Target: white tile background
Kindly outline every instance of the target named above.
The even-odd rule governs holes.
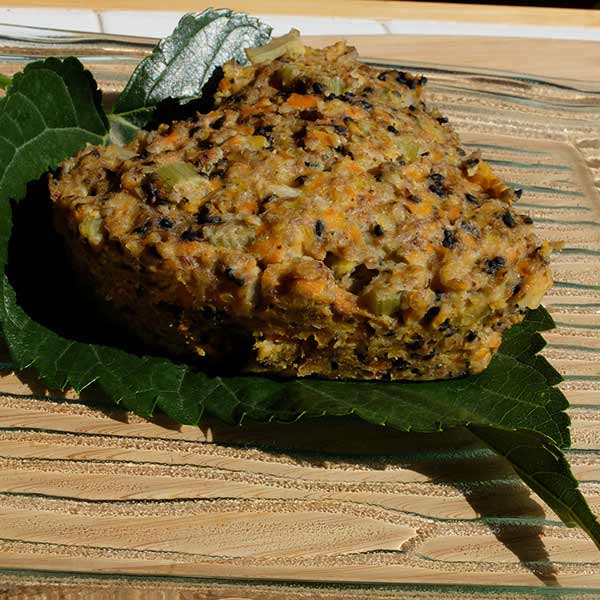
[[[600,41],[600,27],[560,27],[501,24],[403,20],[382,21],[378,20],[326,17],[313,17],[294,15],[257,15],[274,27],[274,35],[281,35],[294,26],[307,35],[330,34],[341,35],[364,34],[414,34],[469,35],[558,39],[570,39]],[[156,37],[162,37],[171,32],[183,13],[164,11],[117,11],[97,12],[89,10],[28,8],[0,8],[0,22],[21,25]]]
[[[570,27],[538,26],[503,24],[428,21],[406,21],[392,20],[384,23],[390,33],[399,34],[442,35],[515,37],[521,37],[555,39],[600,41],[600,27]]]
[[[71,29],[75,30],[101,32],[100,18],[98,14],[91,10],[61,9],[29,8],[8,8],[2,7],[0,10],[0,23],[59,29]]]

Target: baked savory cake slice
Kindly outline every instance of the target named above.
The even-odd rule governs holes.
[[[445,117],[424,103],[425,77],[396,70],[379,70],[358,62],[354,49],[340,43],[319,51],[293,43],[285,55],[246,67],[226,63],[212,112],[141,134],[128,146],[89,147],[65,162],[50,183],[56,226],[63,235],[76,269],[116,318],[150,346],[184,359],[239,364],[247,371],[333,378],[430,380],[480,372],[487,366],[506,328],[522,320],[526,307],[537,307],[550,284],[549,244],[537,241],[530,218],[513,210],[517,194],[500,181],[477,153],[466,153]]]

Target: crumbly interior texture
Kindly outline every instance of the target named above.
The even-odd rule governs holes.
[[[511,206],[519,195],[500,181],[477,153],[466,154],[446,118],[424,103],[426,78],[399,71],[375,69],[359,62],[353,49],[340,43],[324,49],[300,48],[269,63],[244,67],[226,63],[213,112],[140,134],[128,147],[89,147],[65,162],[50,183],[56,226],[65,237],[73,264],[114,316],[149,345],[190,361],[238,364],[245,371],[332,378],[430,380],[480,372],[488,365],[506,328],[522,320],[526,307],[536,307],[551,284],[548,243],[537,241],[531,219]]]

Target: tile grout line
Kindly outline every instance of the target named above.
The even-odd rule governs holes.
[[[98,31],[101,33],[105,33],[103,24],[103,20],[102,20],[100,11],[94,10],[94,14],[96,18],[98,25]]]
[[[388,35],[392,34],[392,32],[386,20],[379,20],[378,18],[377,22],[380,23],[383,28],[384,28],[385,32],[383,35]]]

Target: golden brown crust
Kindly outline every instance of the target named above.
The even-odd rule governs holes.
[[[242,354],[246,370],[329,377],[419,379],[452,377],[484,369],[500,342],[503,329],[521,320],[525,307],[536,307],[551,282],[547,245],[536,241],[530,219],[511,208],[515,195],[476,154],[466,155],[445,119],[423,103],[424,78],[396,71],[383,72],[357,62],[354,51],[340,43],[320,51],[311,49],[256,66],[225,65],[215,111],[140,135],[128,148],[88,148],[63,164],[61,176],[50,183],[57,225],[64,235],[80,272],[141,338],[176,355],[229,359],[232,353]],[[156,171],[168,163],[187,164],[186,176],[173,183]]]

